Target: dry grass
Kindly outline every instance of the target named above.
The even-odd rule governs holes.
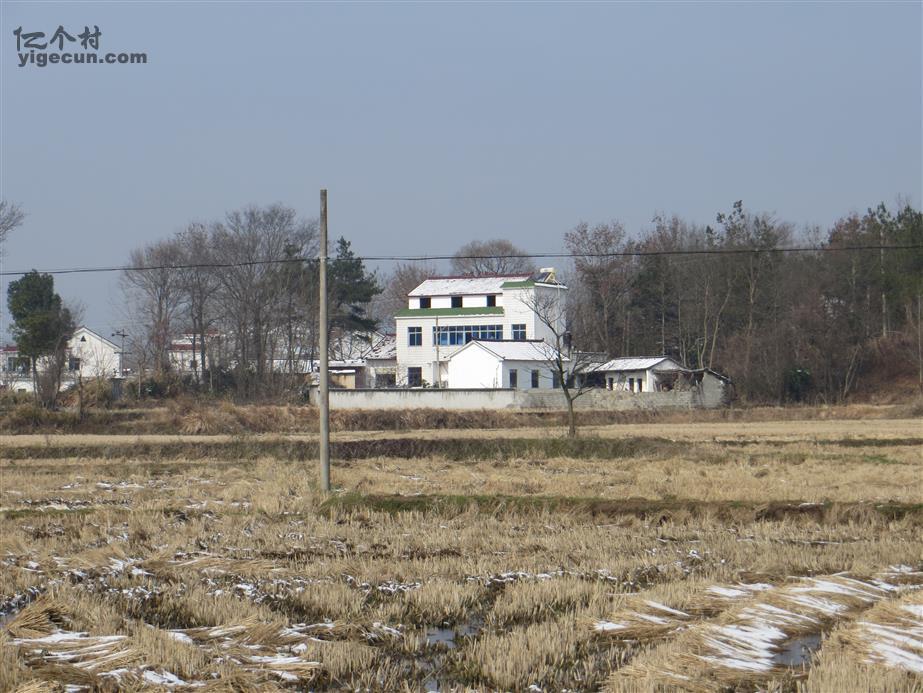
[[[163,405],[99,407],[85,409],[83,419],[79,418],[73,401],[70,408],[52,413],[29,403],[0,405],[0,431],[12,434],[41,433],[113,433],[128,435],[185,433],[195,435],[272,433],[296,433],[317,427],[317,410],[309,405],[273,404],[240,405],[221,399],[179,397],[166,401]],[[696,423],[755,422],[849,420],[853,421],[918,418],[923,414],[923,400],[917,399],[896,404],[880,405],[807,406],[726,408],[711,410],[692,410],[578,411],[581,426],[596,426],[636,424],[678,425]],[[332,412],[331,425],[333,431],[390,431],[455,429],[562,428],[567,424],[564,411],[523,411],[501,410],[464,411],[424,409],[396,410],[345,410]]]
[[[923,548],[919,449],[910,444],[917,422],[885,421],[734,425],[711,423],[600,429],[570,455],[542,456],[541,441],[524,448],[503,441],[554,439],[536,431],[445,431],[425,436],[452,446],[479,437],[509,445],[507,453],[485,458],[461,449],[414,459],[393,454],[334,461],[334,483],[351,491],[327,500],[315,490],[312,463],[272,455],[264,437],[228,438],[224,456],[182,455],[182,446],[201,446],[202,436],[163,439],[178,448],[169,457],[140,451],[134,456],[107,455],[112,437],[63,436],[37,442],[14,439],[0,456],[0,611],[13,616],[0,626],[0,690],[53,690],[47,686],[69,684],[109,689],[155,688],[174,677],[210,690],[271,690],[275,688],[418,690],[437,681],[444,689],[523,690],[534,684],[546,690],[674,688],[680,682],[663,676],[682,653],[701,654],[707,628],[741,622],[746,604],[792,605],[778,594],[816,575],[880,576],[892,564],[919,567]],[[831,684],[885,681],[877,690],[916,690],[918,678],[868,658],[854,640],[860,611],[894,624],[888,598],[877,605],[846,603],[847,617],[824,620],[825,641],[812,669],[759,678],[770,689],[844,690]],[[779,592],[733,600],[710,588],[761,582]],[[406,440],[415,433],[369,435],[367,441]],[[595,630],[598,621],[631,625],[620,632]],[[81,456],[43,454],[42,447],[85,451]],[[28,641],[63,633],[71,639],[37,645]],[[748,688],[750,679],[730,676],[718,683]],[[857,664],[837,679],[836,669],[852,656]],[[649,678],[626,675],[633,670],[659,673]],[[363,435],[340,434],[341,440],[362,442]]]

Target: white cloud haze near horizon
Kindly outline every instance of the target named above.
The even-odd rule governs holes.
[[[660,211],[706,224],[740,198],[751,211],[767,211],[800,227],[831,224],[841,216],[902,197],[918,207],[921,200],[921,3],[476,4],[4,3],[0,7],[0,194],[23,207],[28,219],[6,242],[4,270],[125,264],[130,250],[246,205],[280,202],[314,218],[321,186],[330,189],[330,237],[346,236],[360,255],[449,254],[471,239],[507,238],[530,252],[560,252],[563,234],[577,223],[619,219],[633,233]],[[52,34],[60,24],[73,34],[98,24],[101,52],[147,52],[147,65],[17,65],[15,28]],[[118,274],[57,276],[56,288],[65,299],[84,304],[86,325],[106,335],[123,324]],[[6,331],[6,283],[4,277],[2,304]]]

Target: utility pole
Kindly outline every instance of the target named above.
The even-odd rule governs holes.
[[[119,357],[119,361],[118,376],[121,377],[124,375],[124,359],[125,353],[124,346],[125,338],[128,336],[124,329],[120,329],[114,332],[113,332],[111,336],[116,337],[116,336],[121,338]]]
[[[879,255],[881,291],[882,330],[882,337],[887,339],[888,333],[888,315],[887,302],[884,278],[884,248],[883,225],[879,222]]]
[[[319,397],[320,441],[319,445],[320,465],[320,489],[325,493],[330,491],[329,430],[328,345],[328,315],[327,272],[328,233],[327,222],[327,189],[320,189],[320,227],[319,264],[319,348],[320,352]]]
[[[917,326],[918,348],[919,383],[921,394],[923,394],[923,293],[918,293],[917,300]]]

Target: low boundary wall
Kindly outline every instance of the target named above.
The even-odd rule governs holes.
[[[566,408],[566,402],[562,393],[556,390],[528,391],[508,389],[333,389],[329,391],[331,409],[437,409],[460,410],[503,409],[551,409],[558,410]],[[583,410],[591,409],[625,411],[701,408],[723,406],[721,393],[705,393],[701,389],[667,392],[634,393],[599,389],[586,392],[575,401],[575,408]],[[312,386],[309,395],[310,404],[317,405],[318,389]]]
[[[460,410],[507,409],[520,407],[517,401],[518,392],[510,389],[329,389],[329,396],[331,409],[417,409],[422,408]],[[311,387],[309,398],[310,403],[317,405],[318,391],[317,387]]]

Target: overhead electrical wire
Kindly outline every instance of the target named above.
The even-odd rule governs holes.
[[[353,256],[364,262],[425,262],[443,260],[482,259],[552,259],[645,257],[715,255],[735,255],[769,253],[803,253],[912,250],[923,249],[923,244],[898,245],[821,246],[799,247],[747,248],[713,248],[670,250],[629,250],[600,253],[530,253],[499,255],[459,255]],[[51,275],[201,269],[223,269],[240,267],[309,262],[316,260],[317,256],[284,258],[220,263],[214,262],[202,263],[125,266],[78,267],[39,270],[0,271],[0,276],[21,276],[33,271]]]

